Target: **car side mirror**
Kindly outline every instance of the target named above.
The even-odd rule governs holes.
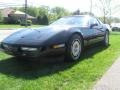
[[[91,28],[96,27],[94,26],[98,26],[98,25],[96,22],[95,24],[91,24],[90,27]]]

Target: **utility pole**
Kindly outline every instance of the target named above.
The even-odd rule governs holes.
[[[25,25],[27,28],[27,0],[25,0]]]
[[[92,10],[93,2],[94,1],[90,0],[90,12],[92,15]]]

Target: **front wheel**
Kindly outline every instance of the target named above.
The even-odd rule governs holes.
[[[82,39],[80,35],[76,34],[71,37],[71,38],[68,42],[66,46],[66,54],[65,58],[66,56],[65,61],[76,61],[80,59],[81,54],[83,45],[82,46],[83,42],[82,44]]]

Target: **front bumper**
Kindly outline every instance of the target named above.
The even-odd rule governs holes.
[[[63,54],[65,51],[65,47],[60,47],[56,48],[52,47],[37,47],[37,49],[38,50],[34,50],[32,51],[25,49],[27,50],[22,50],[22,46],[18,46],[5,44],[8,46],[5,47],[2,43],[1,45],[2,51],[10,55],[17,56],[31,57],[35,57],[33,58],[37,57],[41,57],[53,55],[59,54]],[[36,48],[36,47],[28,47],[31,48]]]

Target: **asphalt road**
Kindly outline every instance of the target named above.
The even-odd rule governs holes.
[[[5,38],[11,34],[17,31],[18,30],[0,30],[0,42]]]
[[[0,30],[0,42],[8,36],[13,33],[17,31],[18,30]],[[1,52],[1,48],[0,50]]]

